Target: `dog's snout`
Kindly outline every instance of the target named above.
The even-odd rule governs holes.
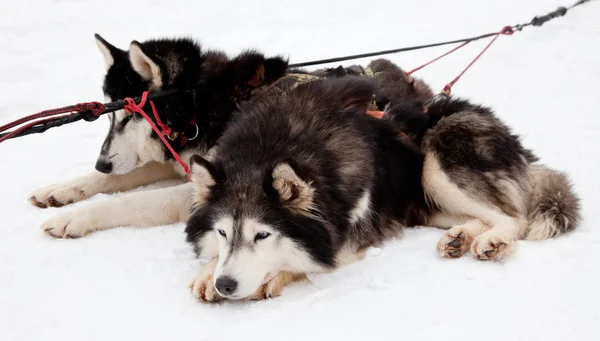
[[[236,291],[238,285],[237,281],[230,277],[226,276],[217,279],[215,286],[216,288],[219,293],[226,296],[231,295]]]
[[[102,160],[98,160],[95,166],[96,170],[103,173],[109,174],[112,172],[113,166],[112,162],[108,161],[109,162]]]

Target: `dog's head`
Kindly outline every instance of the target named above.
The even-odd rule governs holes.
[[[247,180],[228,178],[218,164],[213,164],[195,155],[192,159],[192,177],[196,187],[196,200],[200,205],[188,222],[188,229],[192,229],[203,235],[196,239],[197,251],[202,254],[207,252],[199,248],[217,249],[219,260],[214,274],[215,286],[221,296],[231,299],[239,299],[247,297],[257,290],[260,286],[281,271],[306,272],[318,271],[331,265],[332,254],[318,254],[317,252],[331,253],[328,245],[331,238],[327,231],[326,222],[320,219],[313,204],[314,189],[308,179],[302,177],[291,160],[276,164],[265,173],[257,168],[248,167],[248,172],[253,173]]]
[[[211,162],[199,157],[192,158],[192,177],[196,190],[197,207],[188,221],[186,232],[200,256],[220,256],[214,275],[215,287],[222,296],[232,299],[246,298],[273,276],[283,270],[295,273],[318,272],[336,265],[338,233],[334,225],[346,216],[340,208],[332,215],[329,205],[337,205],[328,187],[334,186],[326,182],[322,169],[328,169],[328,176],[338,171],[331,160],[316,156],[314,149],[322,150],[325,145],[322,141],[339,141],[339,135],[331,137],[337,131],[353,125],[354,121],[338,127],[332,123],[330,132],[322,131],[321,127],[335,121],[342,125],[349,120],[341,119],[350,111],[363,115],[372,97],[371,83],[349,82],[346,87],[344,80],[331,80],[322,85],[303,84],[282,96],[268,96],[265,100],[245,104],[240,114],[219,142],[219,149]],[[316,141],[307,142],[305,135],[316,130],[319,135]],[[310,153],[302,147],[313,142]],[[305,142],[291,142],[298,139]]]
[[[159,39],[142,42],[132,41],[128,51],[117,48],[96,34],[96,43],[106,62],[107,71],[104,81],[103,90],[107,101],[139,97],[145,91],[152,92],[173,89],[181,90],[175,94],[155,99],[154,102],[162,122],[175,132],[168,141],[176,151],[180,151],[186,142],[196,144],[198,150],[210,149],[222,132],[237,102],[247,99],[258,89],[281,77],[287,69],[287,62],[280,58],[266,59],[263,55],[253,52],[247,52],[232,59],[220,52],[203,52],[198,44],[190,39]],[[171,154],[141,115],[120,110],[109,115],[110,128],[101,150],[96,166],[97,170],[105,173],[124,174],[151,161],[166,162],[171,158]],[[143,109],[153,118],[148,102]]]

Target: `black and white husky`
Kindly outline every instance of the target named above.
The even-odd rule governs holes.
[[[421,103],[390,103],[383,120],[370,117],[364,114],[376,90],[368,79],[346,78],[306,83],[282,96],[272,96],[244,105],[219,142],[219,150],[211,161],[194,156],[192,167],[197,208],[188,221],[186,234],[199,255],[211,259],[191,285],[192,292],[202,300],[210,302],[222,299],[260,299],[279,295],[286,284],[303,279],[307,273],[327,272],[363,257],[366,249],[400,233],[403,227],[428,224],[449,229],[438,245],[440,254],[456,258],[470,248],[478,259],[498,259],[508,252],[519,238],[538,239],[552,237],[575,228],[579,219],[578,200],[564,174],[531,163],[536,160],[489,110],[460,100],[444,99],[430,103],[425,114]]]
[[[431,90],[420,79],[410,83],[405,80],[401,69],[384,59],[372,61],[366,69],[359,66],[305,72],[288,68],[287,61],[279,57],[267,58],[255,51],[244,52],[232,59],[217,51],[203,51],[197,43],[190,39],[165,39],[151,40],[141,43],[133,40],[128,51],[120,50],[96,34],[96,44],[105,60],[107,69],[103,89],[107,101],[139,96],[143,91],[156,91],[172,89],[183,90],[175,95],[154,100],[162,121],[173,131],[169,139],[172,147],[187,161],[195,154],[210,157],[218,140],[239,104],[259,95],[278,95],[299,83],[325,77],[343,77],[349,74],[377,73],[378,92],[372,110],[380,109],[392,100],[427,98],[432,96]],[[88,198],[96,194],[122,192],[167,179],[185,179],[185,174],[147,122],[138,114],[131,114],[122,110],[108,115],[110,127],[96,164],[96,171],[85,176],[37,190],[30,197],[30,202],[39,207],[60,207]],[[80,237],[95,231],[121,226],[153,226],[185,221],[188,217],[192,202],[192,186],[188,183],[172,187],[128,194],[115,199],[64,212],[43,223],[41,227],[45,232],[55,237]]]
[[[175,89],[187,90],[154,101],[162,122],[174,131],[169,138],[170,145],[187,161],[194,154],[207,155],[223,132],[238,103],[248,99],[283,76],[287,70],[287,61],[279,57],[266,58],[260,53],[249,51],[229,59],[223,52],[203,51],[198,44],[189,39],[162,39],[143,42],[132,42],[128,51],[120,50],[96,34],[96,43],[105,60],[107,69],[103,89],[107,101],[140,96],[142,92]],[[138,114],[131,114],[122,110],[108,115],[110,127],[96,164],[96,171],[85,176],[37,190],[30,196],[30,203],[40,207],[58,207],[88,198],[98,193],[112,193],[126,191],[165,179],[185,179],[185,174],[147,122]],[[128,194],[115,199],[72,210],[51,218],[42,225],[43,230],[56,237],[79,237],[93,231],[119,226],[151,226],[185,221],[190,213],[192,187],[189,183],[174,187]]]
[[[196,189],[195,200],[197,208],[188,221],[186,233],[200,256],[213,258],[192,285],[193,292],[202,300],[213,301],[223,297],[231,299],[262,298],[277,295],[282,286],[308,273],[328,271],[362,257],[366,249],[400,232],[402,227],[424,223],[425,199],[421,192],[422,153],[405,139],[391,121],[377,119],[364,114],[372,100],[375,87],[368,78],[349,77],[302,84],[281,96],[268,96],[243,106],[219,142],[219,149],[211,162],[198,156],[192,159],[192,176]]]

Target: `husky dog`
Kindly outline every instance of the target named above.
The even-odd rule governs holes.
[[[143,91],[156,91],[172,89],[182,89],[177,94],[154,100],[162,122],[172,130],[169,140],[172,147],[186,160],[194,154],[207,155],[223,132],[237,104],[248,99],[284,75],[287,70],[287,61],[279,57],[266,58],[260,53],[248,51],[230,59],[222,52],[201,50],[200,46],[191,39],[165,39],[151,40],[141,43],[133,40],[128,51],[120,50],[96,34],[96,43],[105,60],[107,69],[103,89],[107,101],[139,96]],[[58,207],[88,198],[98,193],[111,193],[125,191],[166,179],[183,179],[185,175],[151,127],[141,116],[121,110],[108,115],[110,127],[96,164],[96,172],[70,181],[49,186],[34,192],[29,199],[32,204],[44,208],[49,206]],[[185,220],[189,214],[192,187],[189,183],[178,186],[131,194],[64,213],[48,220],[42,226],[43,230],[55,237],[80,237],[92,231],[119,226],[146,226],[166,224]]]
[[[218,153],[210,161],[198,156],[192,157],[192,178],[196,188],[195,197],[196,208],[186,226],[187,238],[200,256],[212,259],[191,286],[194,294],[204,301],[250,298],[259,299],[277,295],[285,284],[303,278],[305,273],[329,271],[363,257],[366,249],[398,234],[403,226],[421,225],[425,220],[425,201],[421,187],[423,154],[403,136],[392,121],[373,118],[364,113],[375,95],[375,82],[369,78],[348,76],[338,79],[319,80],[303,84],[280,96],[267,96],[244,104],[220,140]]]
[[[262,54],[251,51],[243,53],[232,59],[217,51],[203,51],[192,39],[162,39],[131,43],[129,51],[118,49],[96,34],[96,43],[106,63],[107,70],[103,88],[107,101],[138,96],[144,91],[180,89],[179,93],[154,100],[162,121],[171,129],[170,144],[187,162],[193,154],[206,155],[214,152],[214,146],[226,127],[237,105],[256,96],[278,95],[303,82],[323,78],[343,77],[352,74],[376,78],[379,91],[371,106],[371,110],[381,110],[388,102],[412,99],[425,99],[432,96],[432,92],[422,81],[405,79],[400,68],[385,59],[372,61],[366,68],[357,66],[308,72],[288,69],[286,61],[279,57],[265,58]],[[36,191],[30,197],[30,202],[39,207],[59,207],[88,198],[98,193],[112,193],[125,191],[167,179],[184,179],[183,171],[149,125],[140,115],[120,111],[108,115],[110,127],[96,164],[97,171],[79,178],[49,186]],[[173,223],[187,220],[192,202],[191,183],[173,187],[128,194],[121,197],[63,213],[43,223],[41,228],[50,235],[57,237],[79,237],[95,231],[120,226],[153,226]]]
[[[219,150],[212,162],[197,156],[192,161],[196,208],[186,226],[187,238],[200,256],[211,260],[191,285],[192,292],[203,301],[212,302],[224,299],[262,299],[279,295],[285,285],[305,278],[305,273],[329,271],[363,257],[365,250],[399,233],[403,227],[426,225],[449,229],[436,248],[442,256],[456,258],[470,250],[480,260],[500,259],[514,249],[516,240],[552,238],[576,228],[580,219],[579,201],[566,174],[535,164],[536,158],[489,109],[463,100],[444,97],[426,101],[406,101],[388,104],[383,119],[377,120],[363,114],[376,90],[373,83],[351,77],[339,79],[305,84],[284,95],[246,104],[219,142]]]
[[[518,136],[512,134],[509,128],[498,119],[489,108],[473,104],[463,99],[441,96],[427,103],[425,111],[423,102],[411,101],[389,104],[383,118],[396,122],[425,153],[422,182],[430,211],[426,225],[449,229],[437,245],[437,250],[443,257],[456,258],[470,250],[475,257],[482,260],[500,259],[514,250],[516,239],[538,240],[555,237],[576,228],[580,220],[579,200],[567,175],[537,163],[538,159],[531,151],[523,147]]]

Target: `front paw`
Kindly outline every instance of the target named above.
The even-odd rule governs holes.
[[[214,279],[213,274],[205,274],[203,273],[198,276],[189,286],[192,293],[195,296],[203,302],[208,303],[215,303],[223,299],[218,294],[214,285]]]
[[[57,238],[74,238],[81,237],[95,230],[99,229],[99,226],[95,225],[99,222],[93,219],[83,210],[75,210],[63,213],[51,218],[42,224],[41,229],[46,233]]]
[[[282,292],[284,287],[294,282],[303,280],[307,276],[300,274],[295,274],[288,272],[283,271],[278,273],[275,277],[259,287],[256,292],[246,299],[249,300],[263,300],[272,298],[280,296]]]
[[[79,186],[73,185],[53,185],[38,190],[32,193],[29,200],[31,204],[41,208],[54,207],[61,207],[76,202],[85,198],[86,194],[84,189]]]

